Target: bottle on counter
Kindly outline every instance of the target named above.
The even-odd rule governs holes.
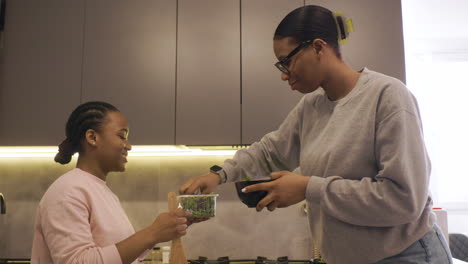
[[[169,264],[170,262],[170,250],[171,250],[170,246],[163,246],[162,249],[162,264]]]
[[[313,262],[311,263],[316,264],[327,264],[324,259],[320,259],[322,258],[318,259],[313,259]]]
[[[160,247],[154,247],[151,253],[151,264],[162,264],[162,253]]]
[[[318,248],[314,247],[314,254],[312,262],[314,264],[326,264],[325,260],[321,258],[320,250]]]

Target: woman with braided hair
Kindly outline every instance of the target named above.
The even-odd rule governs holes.
[[[128,140],[129,129],[127,119],[113,106],[104,102],[87,102],[77,107],[71,114],[66,125],[66,138],[60,145],[54,161],[64,164],[69,163],[74,153],[79,152],[76,168],[59,177],[48,189],[41,200],[37,210],[31,262],[36,264],[51,263],[99,263],[118,264],[137,263],[137,258],[158,243],[168,241],[186,234],[188,212],[179,209],[173,212],[161,213],[151,225],[135,233],[135,232],[117,197],[106,185],[106,179],[109,172],[124,171],[131,145]]]
[[[270,193],[256,205],[258,212],[266,207],[270,211],[306,200],[309,211],[308,218],[314,245],[328,264],[371,263],[385,264],[422,263],[442,264],[452,262],[447,244],[439,228],[435,223],[435,216],[431,209],[432,201],[428,190],[431,166],[424,142],[420,115],[416,99],[400,80],[364,68],[355,72],[341,58],[340,43],[347,39],[352,28],[349,20],[320,6],[310,5],[293,10],[278,25],[273,38],[273,50],[279,61],[274,65],[281,71],[281,79],[288,82],[292,90],[305,94],[276,131],[269,133],[248,148],[238,150],[232,159],[228,159],[220,166],[212,166],[209,173],[191,179],[180,188],[179,193],[190,194],[199,190],[203,193],[209,193],[220,183],[239,181],[248,176],[252,178],[270,175],[273,181],[247,187],[242,191],[249,192],[264,190]],[[291,172],[299,167],[302,175]]]

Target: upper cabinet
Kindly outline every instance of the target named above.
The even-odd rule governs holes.
[[[175,118],[176,16],[176,1],[170,0],[141,0],[137,1],[119,0],[97,0],[86,2],[84,34],[83,78],[82,101],[97,100],[103,100],[111,103],[118,107],[129,120],[130,126],[130,143],[135,144],[174,144]]]
[[[178,0],[177,62],[176,111],[176,144],[201,145],[239,144],[241,131],[240,124],[240,102],[241,98],[240,79],[240,0]]]
[[[281,73],[273,66],[277,59],[273,51],[273,37],[278,23],[291,11],[305,4],[319,4],[352,18],[355,28],[348,42],[342,46],[343,59],[356,70],[366,67],[405,80],[401,6],[400,1],[344,0],[143,0],[137,1],[121,0],[16,0],[8,2],[0,68],[0,145],[57,145],[63,140],[65,123],[71,111],[82,102],[101,99],[117,106],[130,121],[130,143],[136,144],[228,145],[251,144],[267,133],[276,130],[289,112],[301,98],[302,94],[291,91],[287,82],[281,80]]]
[[[71,110],[80,103],[80,97],[84,12],[84,1],[42,0],[15,0],[8,2],[6,16],[3,49],[3,62],[0,83],[0,145],[57,145],[64,139],[65,123]]]
[[[281,80],[280,76],[280,72],[274,65],[277,61],[273,49],[273,37],[277,26],[286,14],[295,9],[303,5],[304,1],[300,0],[292,0],[288,1],[280,0],[258,0],[256,1],[242,0],[242,42],[242,144],[250,144],[258,140],[267,133],[276,130],[292,108],[296,105],[302,95],[291,90],[287,82]]]
[[[405,83],[405,69],[401,1],[399,0],[382,1],[368,0],[306,0],[306,4],[314,4],[321,5],[328,8],[333,11],[342,11],[345,16],[352,19],[355,30],[350,36],[349,41],[341,47],[343,58],[353,69],[359,70],[364,67],[398,78]]]

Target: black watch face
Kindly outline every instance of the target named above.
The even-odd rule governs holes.
[[[211,167],[210,170],[211,171],[217,172],[223,169],[221,168],[223,167],[217,166],[219,165],[215,165]]]

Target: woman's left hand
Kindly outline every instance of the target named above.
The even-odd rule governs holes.
[[[267,191],[270,193],[257,204],[256,211],[260,211],[266,206],[270,212],[278,208],[286,207],[297,203],[305,199],[306,188],[310,177],[300,175],[287,171],[279,171],[271,173],[271,177],[274,181],[252,185],[245,188],[244,192]]]

